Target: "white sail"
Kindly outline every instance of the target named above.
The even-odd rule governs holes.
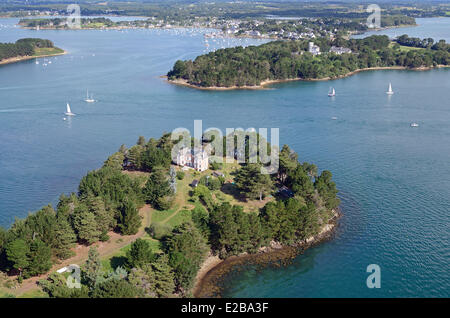
[[[328,96],[333,97],[331,96],[335,96],[335,90],[333,87],[332,89],[328,94]]]
[[[90,103],[96,102],[95,101],[92,97],[93,96],[89,97],[88,89],[87,92],[85,102]]]
[[[66,106],[66,111],[65,115],[70,116],[76,115],[72,113],[71,110],[69,103],[67,103]]]
[[[386,93],[386,94],[391,95],[394,93],[392,89],[392,87],[391,83],[389,83],[389,87],[387,92]]]

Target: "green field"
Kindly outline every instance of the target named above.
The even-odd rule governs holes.
[[[407,52],[413,50],[417,51],[420,50],[425,50],[424,48],[412,47],[407,46],[399,45],[399,50],[403,52]],[[391,42],[389,46],[392,47],[398,43],[395,42]]]
[[[63,50],[59,48],[55,47],[53,48],[35,48],[35,52],[33,56],[38,56],[51,55],[55,55],[64,53],[64,50]]]

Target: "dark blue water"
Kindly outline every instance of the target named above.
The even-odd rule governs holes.
[[[294,82],[276,85],[271,90],[211,92],[169,85],[160,78],[178,59],[193,58],[205,49],[201,35],[171,31],[135,30],[126,32],[108,31],[28,31],[7,27],[0,30],[0,43],[27,36],[37,36],[50,39],[71,54],[51,59],[52,63],[45,67],[30,61],[0,67],[0,217],[0,225],[9,226],[16,216],[21,217],[49,202],[55,202],[60,193],[75,191],[80,178],[89,170],[98,168],[109,154],[113,152],[122,144],[133,145],[139,135],[156,137],[177,127],[193,128],[193,119],[202,119],[204,127],[256,127],[279,127],[281,143],[286,143],[299,153],[300,160],[314,162],[322,169],[330,169],[341,192],[343,217],[334,240],[309,250],[289,267],[256,272],[250,269],[234,276],[225,292],[226,296],[269,297],[353,297],[450,296],[449,250],[450,172],[450,69],[442,69],[422,72],[406,71],[381,71],[360,73],[351,77],[330,82]],[[375,290],[366,288],[366,266],[374,263],[381,267],[382,288]],[[70,102],[76,116],[69,121],[62,120],[66,102]],[[87,87],[98,103],[88,104],[83,102]],[[384,94],[390,81],[396,94],[390,97]],[[330,85],[336,88],[336,98],[327,98]],[[15,20],[0,20],[0,23],[12,25]],[[420,127],[410,128],[412,122],[418,122]]]

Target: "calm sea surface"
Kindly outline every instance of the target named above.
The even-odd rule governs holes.
[[[203,119],[203,127],[256,127],[280,127],[280,139],[298,152],[301,160],[316,163],[320,169],[332,170],[342,198],[343,217],[334,240],[309,250],[288,267],[258,271],[251,267],[234,275],[226,286],[225,295],[238,297],[353,297],[450,296],[450,228],[450,69],[442,69],[422,72],[406,71],[381,71],[360,73],[351,77],[330,82],[294,82],[276,85],[271,90],[211,92],[169,85],[158,76],[166,73],[177,59],[194,58],[205,50],[202,34],[182,31],[134,30],[124,31],[34,31],[15,28],[16,19],[0,19],[0,42],[14,41],[24,37],[41,37],[53,40],[56,45],[69,51],[68,55],[51,58],[47,67],[30,61],[0,66],[0,226],[10,226],[16,217],[22,217],[50,202],[55,204],[60,193],[76,191],[80,178],[90,170],[100,167],[105,159],[123,143],[133,145],[139,136],[156,137],[177,127],[193,128],[193,119]],[[450,39],[450,19],[419,19],[420,27],[398,30],[399,34]],[[366,266],[377,263],[381,268],[381,289],[366,288]],[[215,43],[210,40],[210,47],[257,43],[262,41],[222,41]],[[78,116],[63,121],[66,101]],[[99,102],[90,105],[83,102],[87,88]],[[389,81],[393,84],[394,96],[385,95]],[[331,85],[336,89],[336,98],[326,97]],[[420,123],[418,128],[410,128],[412,122]]]

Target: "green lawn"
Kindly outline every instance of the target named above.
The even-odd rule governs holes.
[[[123,247],[112,255],[101,260],[102,267],[105,272],[113,271],[116,267],[121,266],[125,263],[126,259],[126,255],[127,251],[131,248],[131,244],[130,244]],[[149,243],[151,248],[154,253],[161,253],[161,242],[154,240],[147,234],[141,237]]]
[[[399,45],[399,49],[400,51],[404,51],[408,52],[406,51],[417,50],[426,50],[423,48],[411,47],[407,46]],[[396,44],[395,42],[391,42],[389,46],[392,47]]]
[[[65,51],[59,48],[53,47],[55,48],[37,48],[36,47],[34,56],[50,55],[59,54],[63,53]]]
[[[180,207],[177,205],[174,206],[174,207],[168,210],[161,211],[155,210],[152,213],[152,223],[159,223],[170,217],[176,213]]]

